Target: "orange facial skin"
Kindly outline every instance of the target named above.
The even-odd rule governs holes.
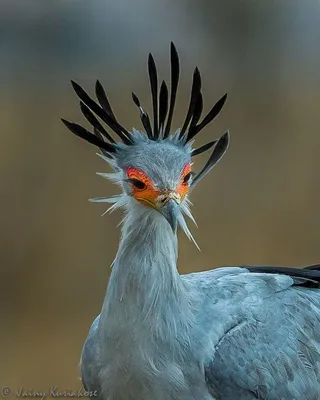
[[[155,187],[149,177],[142,171],[132,167],[130,167],[126,170],[128,179],[135,179],[139,181],[144,183],[144,188],[139,188],[132,184],[133,197],[137,200],[144,203],[149,206],[155,207],[159,196],[164,194]],[[184,182],[184,179],[187,174],[191,172],[191,164],[186,164],[181,174],[180,182],[175,193],[179,195],[181,200],[182,201],[187,194],[189,189],[188,182]]]
[[[133,195],[135,199],[144,203],[149,206],[154,207],[156,199],[160,193],[153,185],[151,181],[145,173],[135,168],[129,167],[126,172],[129,179],[136,179],[142,182],[146,185],[144,189],[139,189],[132,185]]]
[[[180,183],[176,191],[181,197],[181,200],[185,199],[184,198],[187,194],[189,190],[189,186],[188,182],[184,182],[184,180],[185,176],[191,172],[191,166],[188,162],[188,164],[186,164],[182,172],[181,177]]]

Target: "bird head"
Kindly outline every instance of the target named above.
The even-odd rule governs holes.
[[[171,84],[170,99],[166,83],[163,80],[158,95],[158,82],[156,65],[153,56],[149,53],[148,67],[153,107],[153,127],[147,113],[142,107],[137,96],[132,94],[133,101],[139,109],[141,121],[143,125],[143,131],[136,130],[128,131],[117,121],[103,87],[98,80],[95,89],[98,102],[94,101],[78,84],[72,81],[73,88],[80,99],[80,107],[84,116],[94,128],[92,133],[80,125],[61,119],[67,128],[76,135],[100,148],[102,158],[109,163],[113,170],[113,174],[99,173],[104,177],[108,178],[121,185],[123,193],[119,196],[92,199],[92,201],[114,203],[109,210],[128,205],[128,201],[134,201],[147,208],[161,213],[166,219],[175,233],[178,226],[182,227],[188,237],[193,239],[183,217],[184,213],[194,221],[189,209],[188,194],[205,175],[212,169],[225,153],[229,144],[229,132],[224,133],[220,138],[213,140],[199,148],[193,148],[194,137],[219,114],[226,100],[225,94],[200,121],[203,105],[201,89],[201,77],[197,67],[194,72],[189,106],[185,120],[181,128],[171,134],[171,125],[179,79],[179,59],[175,46],[171,42]],[[192,169],[192,158],[211,149],[211,153],[204,167],[197,174]],[[118,141],[106,130],[101,121],[119,137]]]

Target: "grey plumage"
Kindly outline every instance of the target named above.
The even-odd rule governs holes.
[[[132,98],[139,108],[146,135],[134,129],[130,133],[117,122],[101,84],[97,84],[98,104],[88,97],[79,85],[73,84],[82,101],[81,109],[94,129],[93,134],[76,124],[64,121],[72,132],[100,148],[102,152],[101,157],[114,169],[112,174],[100,174],[120,185],[122,194],[109,198],[98,198],[91,201],[111,203],[110,211],[120,207],[125,211],[121,238],[101,312],[92,325],[81,355],[81,373],[86,390],[98,391],[100,400],[242,400],[246,399],[291,400],[320,400],[320,267],[316,266],[301,270],[281,267],[223,267],[206,272],[180,275],[177,270],[178,249],[176,231],[179,225],[192,240],[184,215],[192,219],[188,194],[224,155],[229,143],[228,133],[202,147],[197,151],[190,140],[221,111],[225,97],[220,100],[199,124],[202,106],[200,73],[196,68],[190,104],[183,129],[168,135],[166,128],[171,125],[172,111],[167,118],[168,96],[166,85],[162,84],[158,103],[157,77],[154,60],[149,56],[150,81],[153,95],[153,131],[148,117],[135,94]],[[190,173],[191,157],[213,147],[212,154],[199,174]],[[179,74],[179,62],[173,43],[171,49],[173,92],[169,109],[173,110]],[[116,142],[92,113],[99,117],[118,135],[122,142]]]

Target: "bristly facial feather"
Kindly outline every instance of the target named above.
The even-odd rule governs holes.
[[[97,198],[90,201],[112,203],[111,207],[107,211],[111,212],[116,209],[122,207],[128,208],[133,198],[142,205],[150,208],[151,212],[163,212],[169,203],[175,205],[169,209],[174,215],[176,222],[191,240],[194,240],[184,220],[183,213],[195,222],[189,209],[190,203],[188,196],[189,192],[213,167],[223,156],[229,145],[229,133],[227,132],[218,139],[212,141],[196,149],[192,148],[193,140],[197,134],[219,114],[226,100],[226,94],[218,101],[204,118],[200,121],[203,108],[203,98],[201,92],[201,76],[197,67],[194,72],[190,102],[186,118],[181,129],[170,134],[180,72],[179,56],[175,47],[171,42],[171,81],[170,104],[167,85],[163,80],[159,93],[156,64],[152,55],[149,54],[148,65],[153,107],[153,129],[148,115],[141,105],[137,96],[132,94],[133,101],[139,109],[142,123],[145,130],[145,134],[135,129],[128,131],[117,121],[103,87],[99,81],[96,82],[96,94],[98,102],[94,101],[76,82],[71,83],[80,100],[81,111],[93,128],[91,132],[77,124],[62,120],[65,125],[76,135],[99,147],[102,153],[98,155],[110,165],[114,172],[110,174],[98,173],[103,177],[111,180],[121,186],[123,194],[109,198]],[[191,170],[191,158],[206,151],[213,147],[212,152],[206,164],[197,175]],[[98,118],[119,137],[120,141],[116,141],[115,137],[103,127]],[[173,221],[166,216],[167,220]]]

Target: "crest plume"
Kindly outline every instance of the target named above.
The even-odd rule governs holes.
[[[77,124],[61,119],[71,132],[99,148],[107,158],[114,158],[118,147],[118,143],[113,135],[106,130],[98,118],[108,126],[124,145],[131,146],[135,144],[134,135],[120,124],[116,118],[102,84],[97,79],[95,87],[97,102],[92,99],[78,83],[71,81],[74,90],[80,99],[80,108],[84,116],[93,128],[93,133]],[[140,118],[149,141],[158,141],[165,140],[170,137],[171,127],[179,81],[180,69],[179,57],[175,45],[171,42],[170,54],[171,64],[170,100],[167,84],[163,80],[158,95],[158,77],[156,64],[151,52],[148,59],[148,69],[152,99],[153,117],[152,125],[148,114],[141,105],[139,98],[132,92],[133,101],[140,111]],[[201,91],[202,82],[199,69],[195,67],[188,110],[182,127],[177,133],[177,141],[183,146],[189,142],[219,114],[225,103],[227,97],[226,93],[214,106],[200,122],[203,106],[203,99]],[[193,181],[193,186],[208,173],[223,155],[229,146],[229,133],[227,132],[218,139],[211,141],[200,147],[191,150],[191,158],[213,148],[213,151],[204,167]]]

